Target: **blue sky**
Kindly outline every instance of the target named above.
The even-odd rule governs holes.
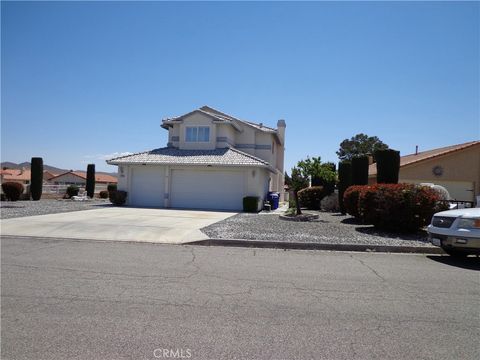
[[[1,2],[1,160],[18,162],[29,161],[32,156],[42,156],[47,164],[70,169],[85,169],[87,163],[95,163],[98,171],[115,171],[116,167],[107,166],[104,159],[117,153],[142,151],[166,146],[167,132],[159,127],[162,118],[186,113],[203,105],[208,105],[241,118],[274,126],[280,117],[287,121],[286,166],[288,171],[299,159],[320,155],[323,161],[337,161],[336,151],[341,141],[361,132],[376,136],[404,155],[414,152],[416,144],[423,150],[480,139],[480,7],[478,2],[374,2],[353,3],[347,2],[247,2],[168,3],[164,2]]]

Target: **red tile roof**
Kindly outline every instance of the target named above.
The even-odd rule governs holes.
[[[2,174],[4,182],[5,181],[29,181],[31,177],[31,171],[28,169],[8,169],[6,170],[2,170]]]
[[[400,167],[401,167],[428,160],[437,157],[442,156],[458,151],[477,146],[480,148],[480,141],[473,141],[471,142],[434,149],[403,156],[400,159]],[[374,163],[369,166],[369,176],[374,175],[377,173],[376,163]]]

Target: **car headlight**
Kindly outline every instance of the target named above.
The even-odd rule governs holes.
[[[461,219],[460,219],[458,224],[458,228],[475,229],[480,229],[480,218],[463,218]]]

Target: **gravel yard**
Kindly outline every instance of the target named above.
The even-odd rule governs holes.
[[[78,211],[98,208],[100,207],[111,206],[110,201],[97,199],[86,201],[61,200],[49,199],[44,199],[46,200],[32,201],[0,202],[0,218],[4,219],[31,216]]]
[[[308,211],[312,213],[319,213],[319,219],[311,222],[297,222],[281,220],[278,214],[270,214],[266,213],[254,214],[242,213],[202,229],[205,234],[213,239],[233,239],[279,241],[293,242],[336,244],[388,245],[397,246],[431,246],[427,238],[427,233],[423,231],[415,234],[393,234],[377,231],[371,226],[357,224],[353,217],[332,213]]]

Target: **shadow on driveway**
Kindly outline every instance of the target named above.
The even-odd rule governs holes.
[[[447,265],[451,266],[458,267],[465,269],[480,271],[480,257],[468,257],[463,259],[459,259],[449,256],[434,255],[430,255],[426,257],[434,261]]]

